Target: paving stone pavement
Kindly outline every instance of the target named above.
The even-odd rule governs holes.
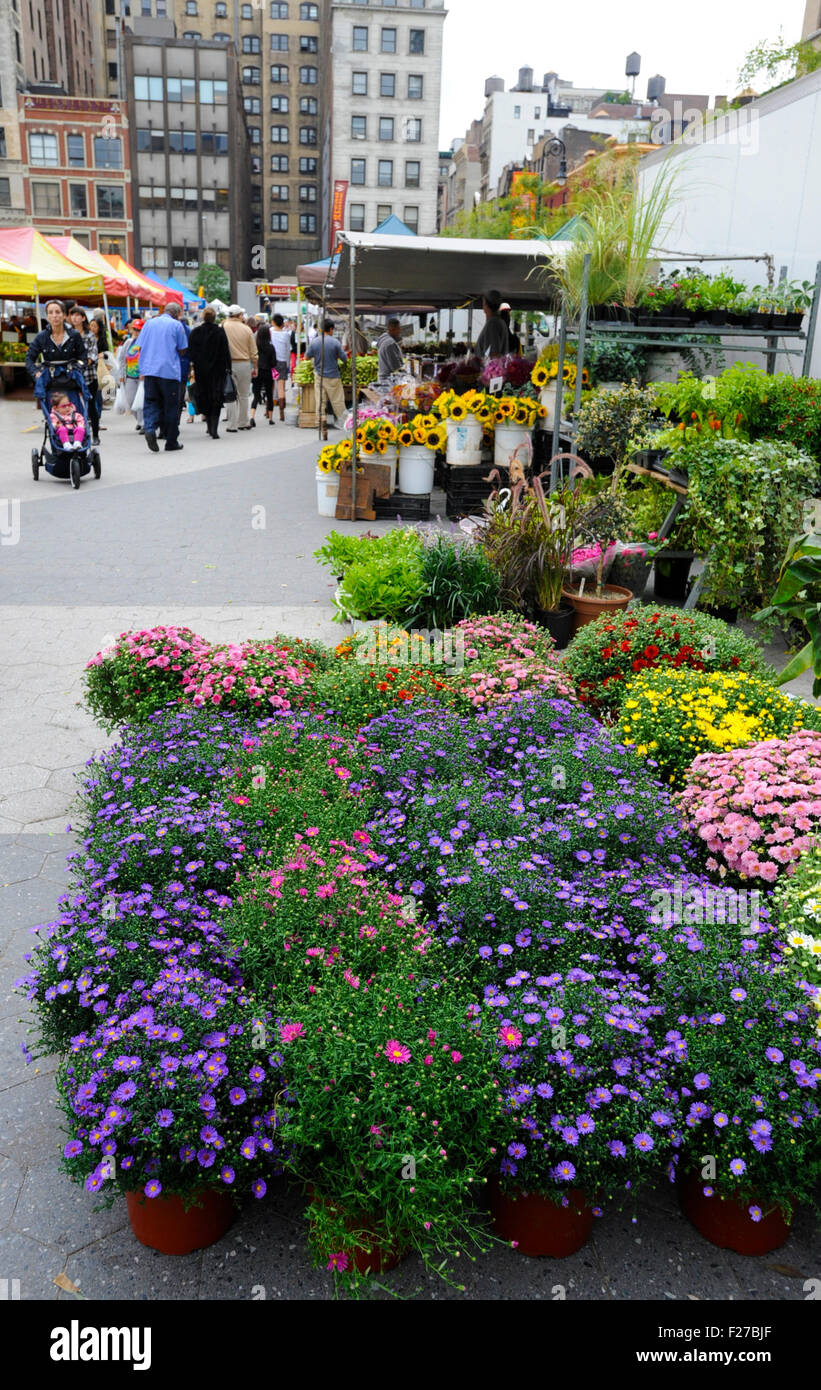
[[[58,1160],[63,1141],[54,1087],[55,1057],[26,1066],[21,1050],[32,1016],[14,987],[34,941],[31,928],[54,918],[66,880],[75,779],[88,758],[111,742],[79,704],[84,663],[121,631],[168,622],[188,625],[215,641],[283,633],[335,641],[341,635],[330,608],[331,583],[310,555],[336,523],[316,517],[314,477],[315,437],[283,428],[258,430],[215,444],[183,428],[183,454],[151,456],[129,421],[106,414],[101,485],[90,481],[76,494],[44,477],[35,485],[28,472],[34,414],[27,403],[0,401],[0,420],[8,446],[0,465],[0,497],[19,501],[18,543],[0,545],[0,1229],[0,1278],[19,1279],[22,1300],[66,1299],[53,1280],[65,1272],[88,1299],[237,1300],[259,1297],[259,1285],[271,1300],[327,1300],[332,1292],[328,1274],[312,1269],[306,1251],[302,1196],[284,1184],[243,1212],[227,1236],[210,1250],[174,1260],[143,1248],[132,1237],[122,1202],[95,1212],[95,1199],[60,1175]],[[683,1219],[667,1187],[641,1200],[634,1225],[628,1214],[603,1218],[587,1246],[568,1260],[529,1260],[502,1246],[461,1270],[464,1293],[426,1275],[417,1260],[407,1260],[383,1280],[391,1292],[426,1300],[551,1300],[560,1285],[568,1300],[803,1300],[803,1280],[821,1276],[821,1244],[809,1218],[802,1213],[786,1246],[771,1257],[745,1259],[710,1247]],[[809,694],[806,680],[790,688]]]

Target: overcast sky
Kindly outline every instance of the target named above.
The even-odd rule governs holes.
[[[493,74],[503,78],[507,89],[516,83],[519,66],[534,68],[534,82],[541,82],[544,72],[552,70],[578,86],[625,87],[625,58],[630,51],[639,51],[642,62],[636,90],[643,98],[648,76],[664,74],[669,92],[731,94],[736,88],[736,74],[748,50],[761,41],[777,39],[780,26],[789,44],[799,39],[806,0],[650,0],[576,0],[565,8],[548,0],[446,0],[440,140],[440,149],[447,149],[484,110],[484,80]]]

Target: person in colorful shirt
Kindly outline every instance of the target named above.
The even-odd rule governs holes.
[[[140,348],[139,335],[143,325],[143,319],[133,318],[127,326],[127,336],[119,350],[117,358],[117,366],[118,382],[123,385],[128,409],[132,411],[137,422],[136,426],[137,432],[143,432],[143,409],[133,411],[132,407],[139,385],[139,362]]]

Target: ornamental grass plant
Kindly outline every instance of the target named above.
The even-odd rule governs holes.
[[[769,682],[744,671],[698,672],[683,667],[667,670],[644,670],[627,684],[618,726],[622,740],[642,758],[647,758],[659,777],[672,786],[681,787],[695,758],[702,754],[741,748],[775,737],[784,738],[797,729],[821,729],[821,715],[814,705],[785,695]]]

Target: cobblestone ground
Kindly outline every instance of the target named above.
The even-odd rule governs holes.
[[[285,1184],[242,1214],[228,1235],[213,1248],[178,1260],[140,1247],[131,1234],[123,1203],[95,1212],[93,1198],[60,1175],[57,1158],[63,1143],[55,1098],[53,1057],[26,1067],[20,1048],[31,1018],[12,984],[24,971],[23,953],[32,946],[31,927],[52,918],[64,887],[75,773],[109,741],[78,703],[82,670],[88,657],[120,631],[165,622],[184,623],[216,641],[282,632],[331,641],[339,636],[330,605],[331,585],[310,555],[334,525],[315,515],[315,436],[281,425],[211,442],[198,425],[181,430],[184,451],[170,459],[150,454],[129,417],[105,416],[102,480],[84,483],[78,494],[44,476],[34,484],[28,459],[40,433],[31,404],[7,399],[0,404],[5,449],[0,464],[0,728],[0,1278],[18,1279],[22,1300],[66,1299],[53,1280],[63,1272],[88,1299],[247,1299],[261,1285],[269,1299],[326,1299],[332,1294],[328,1275],[311,1268],[305,1247],[302,1197]],[[703,1241],[681,1215],[667,1187],[644,1199],[635,1214],[603,1218],[586,1248],[567,1260],[529,1260],[501,1247],[462,1269],[463,1293],[427,1276],[413,1259],[384,1278],[394,1292],[426,1299],[551,1299],[560,1287],[568,1299],[640,1300],[802,1300],[804,1280],[821,1275],[821,1247],[809,1217],[801,1215],[786,1247],[772,1256],[750,1260],[720,1251]]]

